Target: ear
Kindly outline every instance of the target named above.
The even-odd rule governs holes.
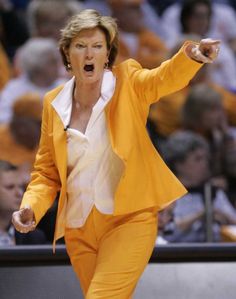
[[[70,60],[68,48],[63,48],[63,51],[66,58],[69,63]]]

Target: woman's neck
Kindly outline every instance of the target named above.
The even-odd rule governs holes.
[[[100,97],[101,93],[101,90],[102,80],[100,80],[96,82],[91,84],[84,84],[80,82],[76,82],[73,94],[73,100],[77,103],[78,103],[81,108],[86,108],[93,107],[96,103]]]

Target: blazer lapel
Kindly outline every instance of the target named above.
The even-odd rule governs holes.
[[[62,184],[62,188],[66,182],[67,166],[67,137],[65,129],[64,131],[64,126],[61,120],[56,113],[54,113],[53,132],[53,141],[54,145],[56,162],[58,169],[60,177]]]

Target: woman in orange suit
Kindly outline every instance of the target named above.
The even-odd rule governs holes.
[[[64,235],[67,250],[73,267],[80,281],[86,299],[106,298],[121,299],[131,298],[138,280],[150,258],[157,233],[157,212],[184,194],[186,190],[166,166],[152,145],[145,128],[150,104],[156,101],[161,97],[184,87],[204,63],[212,62],[217,55],[220,41],[203,40],[198,44],[187,42],[174,57],[157,68],[150,70],[144,69],[135,61],[131,59],[113,67],[117,52],[118,39],[116,22],[110,17],[102,16],[94,10],[84,10],[73,17],[62,31],[59,47],[66,68],[73,76],[71,80],[46,94],[44,104],[40,144],[36,159],[31,181],[24,195],[20,209],[13,214],[13,222],[17,230],[25,233],[34,229],[39,221],[53,203],[58,191],[60,192],[54,242]]]

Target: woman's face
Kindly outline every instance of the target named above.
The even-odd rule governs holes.
[[[94,83],[100,80],[103,76],[104,66],[108,61],[108,51],[107,47],[106,38],[104,32],[98,28],[82,30],[72,41],[69,48],[67,58],[71,65],[73,74],[76,78],[76,81],[85,84],[89,84]]]
[[[208,6],[203,4],[197,4],[194,9],[193,13],[189,17],[186,23],[187,23],[187,32],[189,33],[193,33],[203,36],[205,35],[209,28],[210,18],[210,12]]]

